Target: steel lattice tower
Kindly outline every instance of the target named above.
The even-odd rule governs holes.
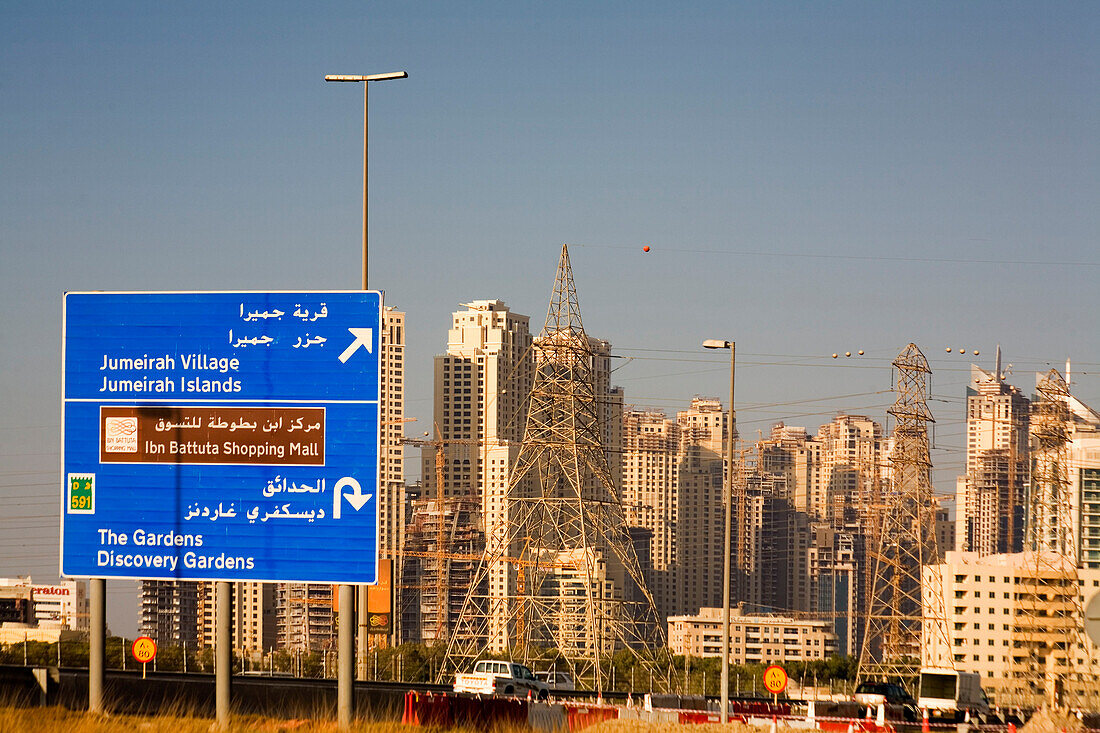
[[[523,441],[507,483],[505,520],[486,528],[486,549],[468,591],[448,646],[447,665],[440,678],[488,652],[506,653],[523,662],[560,655],[568,664],[576,681],[603,690],[608,682],[610,656],[616,649],[627,648],[649,657],[664,645],[664,634],[629,535],[617,487],[613,480],[602,435],[600,412],[605,405],[596,387],[594,340],[584,332],[567,247],[563,246],[543,333],[536,343],[536,365]]]
[[[890,457],[891,479],[882,490],[879,505],[871,507],[873,532],[878,549],[869,553],[868,566],[875,569],[868,581],[867,625],[860,657],[858,679],[915,679],[920,667],[923,635],[935,629],[945,635],[943,589],[938,583],[922,583],[922,566],[939,563],[935,529],[935,503],[932,489],[929,432],[928,424],[935,421],[927,406],[931,372],[925,355],[911,342],[893,362],[896,373],[896,401],[888,412],[895,417],[894,446]],[[945,638],[941,641],[950,649],[950,641]]]
[[[1075,649],[1078,644],[1088,645],[1081,632],[1084,616],[1078,584],[1078,547],[1074,531],[1075,517],[1069,446],[1072,421],[1069,386],[1061,375],[1053,369],[1037,380],[1036,397],[1032,402],[1030,438],[1031,474],[1025,547],[1026,576],[1019,587],[1019,616],[1015,623],[1012,672],[1015,679],[1014,703],[1028,706],[1039,706],[1045,703],[1067,705],[1091,704],[1092,700],[1081,696],[1084,691],[1095,690],[1097,680],[1087,653],[1084,668],[1079,662]]]

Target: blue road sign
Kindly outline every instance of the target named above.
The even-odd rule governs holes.
[[[382,299],[380,292],[67,293],[64,300],[63,431],[61,533],[61,574],[73,577],[348,583],[376,583],[378,546],[379,413]]]

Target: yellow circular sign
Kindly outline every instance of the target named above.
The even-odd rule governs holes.
[[[135,639],[132,645],[132,655],[136,661],[144,664],[150,662],[155,658],[157,651],[157,646],[154,640],[146,636]]]
[[[782,667],[777,665],[771,665],[765,670],[763,680],[765,689],[774,694],[778,694],[784,691],[788,683],[788,675]]]

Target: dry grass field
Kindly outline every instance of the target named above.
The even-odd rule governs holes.
[[[185,715],[136,716],[114,715],[103,717],[56,707],[38,708],[0,707],[0,730],[4,733],[138,733],[210,733],[217,730],[213,720]],[[267,718],[241,716],[233,719],[230,731],[237,733],[335,733],[339,728],[333,720],[278,720]],[[422,729],[391,722],[362,722],[351,728],[356,733],[413,733]]]
[[[718,723],[681,725],[676,723],[654,723],[626,720],[608,720],[586,729],[583,733],[763,733],[769,729],[746,725],[742,723],[729,723],[723,726]]]
[[[0,706],[0,733],[177,733],[211,733],[218,730],[211,719],[182,715],[138,716],[114,715],[103,717],[56,707],[33,708]],[[762,729],[739,724],[720,725],[679,725],[671,723],[656,724],[634,721],[614,720],[603,722],[587,729],[585,733],[761,733]],[[234,733],[337,733],[338,727],[333,720],[276,720],[268,718],[240,716],[233,719],[230,730]],[[352,726],[353,733],[419,733],[427,729],[390,722],[362,722]],[[501,730],[494,733],[529,733],[526,727],[513,730]],[[456,733],[468,733],[459,729]]]

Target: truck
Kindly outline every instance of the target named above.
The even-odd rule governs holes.
[[[456,674],[453,690],[457,693],[463,692],[484,695],[503,695],[530,696],[535,699],[544,700],[549,697],[549,687],[547,683],[539,679],[526,666],[512,662],[495,660],[481,660],[475,664],[473,672]]]
[[[918,707],[928,711],[929,718],[936,718],[960,723],[968,717],[975,722],[984,722],[990,717],[990,707],[986,696],[981,686],[981,678],[978,673],[961,671],[948,668],[928,667],[921,669],[919,682]]]

